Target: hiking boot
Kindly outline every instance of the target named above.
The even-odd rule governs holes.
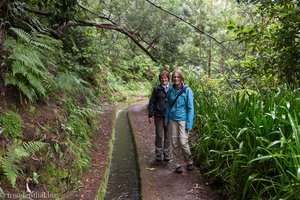
[[[177,167],[175,171],[177,172],[175,173],[182,173],[183,171],[183,170],[182,166],[178,166],[180,167]]]
[[[160,161],[159,162],[163,160],[161,155],[157,156],[156,157],[156,161]]]
[[[188,164],[187,167],[188,171],[192,171],[194,169],[194,165],[192,164]]]

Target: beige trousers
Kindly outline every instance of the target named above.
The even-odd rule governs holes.
[[[188,132],[186,129],[186,121],[177,121],[170,119],[168,127],[168,129],[171,135],[172,139],[172,143],[173,161],[176,168],[182,165],[182,161],[186,162],[189,164],[193,164],[193,161],[191,157],[191,153],[190,148],[188,142]]]

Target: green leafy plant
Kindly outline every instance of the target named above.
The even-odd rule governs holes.
[[[52,163],[48,163],[43,169],[40,176],[42,182],[46,184],[50,191],[57,193],[66,189],[66,185],[64,180],[68,179],[69,176],[68,171],[68,170],[56,165],[57,164]]]
[[[217,94],[209,90],[202,91],[197,89],[191,84],[195,93],[195,111],[196,117],[195,124],[195,128],[199,129],[199,139],[193,147],[195,158],[200,161],[207,171],[207,175],[211,175],[215,178],[222,180],[224,184],[224,193],[228,193],[235,194],[237,199],[251,199],[255,198],[264,199],[299,199],[297,192],[300,186],[299,181],[300,167],[299,154],[300,150],[299,129],[299,105],[300,95],[299,90],[294,90],[283,86],[276,91],[271,91],[269,95],[265,95],[253,93],[249,95],[241,92],[224,93]],[[204,119],[206,123],[202,126],[199,119]],[[227,96],[228,98],[223,98],[219,95]]]
[[[18,37],[18,39],[9,38],[5,44],[7,52],[12,49],[12,53],[6,58],[6,62],[10,69],[10,73],[6,74],[5,79],[5,85],[11,85],[15,86],[20,90],[21,96],[24,95],[32,102],[41,96],[47,97],[47,93],[51,84],[53,79],[47,69],[50,65],[54,65],[54,60],[51,56],[55,50],[55,44],[57,47],[58,42],[45,35],[35,32],[29,33],[21,29],[15,28],[10,28]]]
[[[19,114],[11,111],[1,116],[0,117],[0,127],[2,127],[2,131],[5,136],[13,138],[17,138],[22,137],[23,132],[22,127],[23,122]]]
[[[33,182],[36,184],[38,184],[39,183],[38,178],[41,176],[39,175],[35,172],[33,172],[32,177]]]
[[[86,82],[80,78],[74,73],[59,73],[57,79],[57,85],[61,90],[74,92],[84,88],[83,84],[87,83]]]
[[[20,173],[21,169],[20,168],[17,164],[24,158],[28,157],[34,153],[42,149],[46,144],[42,142],[38,141],[31,141],[29,142],[25,142],[20,145],[19,143],[15,143],[11,145],[6,153],[0,157],[0,165],[5,176],[8,180],[11,185],[15,186],[17,178]]]

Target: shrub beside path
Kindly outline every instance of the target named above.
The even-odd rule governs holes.
[[[186,166],[182,174],[178,174],[174,172],[174,167],[172,166],[172,162],[167,162],[163,161],[159,162],[155,160],[154,148],[155,132],[155,128],[153,122],[151,125],[148,121],[147,108],[148,100],[142,100],[129,106],[128,111],[129,118],[134,134],[135,141],[137,149],[138,159],[140,171],[141,183],[141,194],[143,200],[216,200],[220,200],[222,199],[217,192],[210,187],[204,177],[202,177],[197,167],[192,171],[187,171]]]

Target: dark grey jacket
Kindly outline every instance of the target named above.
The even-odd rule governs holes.
[[[164,88],[160,85],[157,85],[153,90],[151,97],[149,101],[149,110],[148,115],[149,117],[158,116],[163,116],[163,118],[166,114],[166,113],[167,94]]]

